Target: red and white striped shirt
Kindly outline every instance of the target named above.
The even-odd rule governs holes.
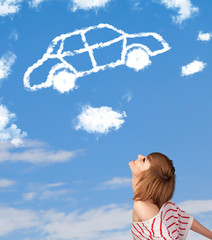
[[[153,240],[157,239],[170,240],[182,240],[186,239],[188,232],[190,229],[193,221],[193,217],[189,214],[179,208],[176,204],[171,201],[166,202],[168,203],[163,204],[160,210],[156,216],[152,218],[147,221],[139,222],[133,222],[131,231],[133,236],[133,240],[146,240],[144,239]]]

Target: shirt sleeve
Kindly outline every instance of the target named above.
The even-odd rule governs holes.
[[[193,216],[182,210],[174,203],[171,200],[164,205],[164,217],[163,219],[168,231],[169,235],[174,239],[178,238],[180,240],[185,240],[191,227],[193,220]]]
[[[179,228],[178,228],[181,235],[182,233],[183,237],[182,239],[186,239],[186,238],[191,227],[193,222],[193,216],[177,207],[178,211],[178,218],[179,216],[178,220]]]

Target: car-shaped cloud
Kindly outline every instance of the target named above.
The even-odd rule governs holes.
[[[92,26],[85,29],[77,30],[71,33],[63,34],[54,38],[43,57],[26,70],[24,77],[24,85],[26,89],[33,91],[43,88],[46,88],[52,86],[60,92],[67,92],[74,89],[76,79],[107,68],[113,68],[121,65],[125,65],[137,71],[142,69],[151,63],[149,58],[168,51],[170,48],[168,44],[159,34],[152,32],[129,34],[108,24],[100,24],[96,26]],[[120,58],[107,64],[99,65],[94,56],[94,50],[107,47],[121,41],[122,47]],[[34,70],[41,66],[45,62],[50,59],[55,59],[59,61],[52,66],[48,74],[46,81],[38,84],[30,85],[30,76]],[[109,29],[117,33],[117,37],[111,40],[97,43],[89,45],[86,36],[90,31],[93,31],[97,29]],[[66,59],[82,53],[88,53],[92,66],[90,69],[83,71],[78,70],[68,61]],[[128,44],[134,39],[143,38],[145,37],[152,37],[161,44],[162,48],[158,50],[152,51],[145,44],[137,43]],[[66,40],[74,36],[79,36],[82,42],[82,47],[78,49],[64,51],[64,44]]]

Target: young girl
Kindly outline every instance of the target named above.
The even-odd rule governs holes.
[[[147,239],[182,240],[186,239],[189,229],[190,229],[212,240],[212,232],[203,226],[189,214],[181,210],[176,204],[171,201],[175,187],[175,169],[172,161],[166,156],[160,153],[150,153],[147,157],[139,154],[137,160],[129,162],[129,165],[132,172],[132,186],[134,194],[133,219],[132,228],[131,230],[134,240],[140,240]]]

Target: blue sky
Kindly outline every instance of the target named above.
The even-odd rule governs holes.
[[[44,0],[20,1],[0,0],[0,32],[1,36],[0,55],[0,207],[0,239],[20,239],[27,240],[42,239],[61,240],[70,239],[79,240],[83,239],[122,240],[132,239],[130,234],[132,207],[131,173],[127,162],[136,159],[139,153],[146,155],[155,151],[164,153],[173,160],[176,168],[176,188],[173,200],[211,229],[211,219],[212,215],[211,164],[210,156],[212,127],[211,98],[212,57],[211,2],[164,0],[153,1],[125,0],[97,0],[93,1],[73,0],[56,1]],[[57,58],[49,59],[30,74],[30,86],[45,83],[52,68],[52,86],[31,90],[24,85],[24,77],[28,69],[43,57],[55,37],[94,26],[86,36],[91,47],[95,42],[99,48],[93,48],[93,53],[97,66],[93,66],[87,51],[70,57],[69,65],[65,65]],[[111,40],[128,33],[128,42],[139,44],[128,50],[132,57],[128,55],[116,66],[107,64],[117,61],[124,47],[117,42],[112,44]],[[154,37],[144,38],[143,47],[133,38],[129,40],[130,34],[153,33],[162,38],[170,48],[160,54],[150,55],[155,51],[163,48],[160,42]],[[80,49],[81,40],[69,42],[67,51]],[[116,29],[121,30],[124,34],[105,28],[98,30],[99,23],[108,24]],[[204,239],[190,232],[189,239]],[[99,42],[109,42],[107,47],[99,47]],[[87,69],[90,73],[77,78],[79,71],[83,75]],[[70,64],[78,71],[74,73],[68,68]],[[71,37],[64,40],[64,49]],[[98,65],[105,66],[105,70],[99,70]],[[139,55],[143,63],[139,66]],[[57,44],[54,51],[60,49]]]

